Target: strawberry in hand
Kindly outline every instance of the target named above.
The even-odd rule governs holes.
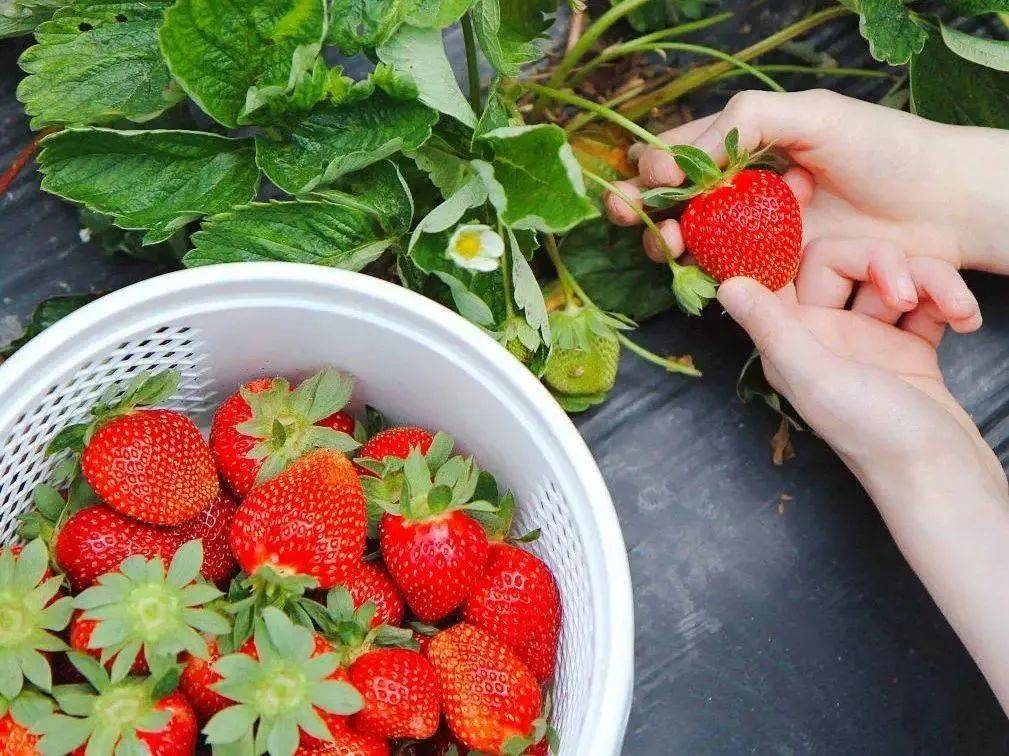
[[[379,530],[380,547],[386,566],[410,608],[422,622],[431,623],[441,620],[465,601],[487,558],[488,542],[482,526],[464,510],[485,511],[496,509],[489,501],[473,500],[481,473],[472,460],[458,456],[450,457],[453,442],[446,434],[438,433],[425,456],[417,447],[404,460],[388,456],[384,465],[372,467],[379,477],[361,479],[368,496],[370,511],[383,510]]]
[[[305,380],[293,389],[285,378],[261,379],[250,382],[222,403],[215,414],[211,430],[210,445],[217,468],[226,484],[238,497],[243,498],[256,486],[273,478],[311,450],[321,448],[333,448],[347,453],[359,446],[352,436],[354,429],[354,418],[342,411],[353,392],[353,379],[329,367]]]
[[[180,378],[178,371],[167,370],[154,375],[140,374],[124,387],[112,386],[91,410],[92,418],[88,422],[65,427],[50,443],[47,452],[54,455],[69,450],[78,461],[84,478],[99,498],[113,509],[140,521],[158,525],[177,525],[194,517],[219,494],[219,483],[210,450],[193,421],[175,411],[147,408],[167,400],[177,388]]]

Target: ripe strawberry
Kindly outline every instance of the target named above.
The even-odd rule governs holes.
[[[365,498],[357,475],[351,463],[340,452],[330,449],[320,449],[309,453],[275,478],[254,489],[239,508],[232,522],[231,533],[232,548],[242,568],[251,575],[265,565],[280,573],[294,573],[315,578],[321,587],[330,587],[348,579],[358,567],[364,555],[367,525]]]
[[[37,744],[41,737],[32,733],[26,726],[17,722],[9,709],[0,719],[0,756],[33,756],[40,753],[37,748]]]
[[[372,628],[383,624],[397,626],[402,625],[404,614],[404,601],[398,590],[386,571],[376,562],[362,562],[355,572],[344,584],[349,592],[355,607],[359,608],[368,601],[376,605],[376,612],[371,622]]]
[[[83,509],[71,516],[58,531],[54,549],[56,562],[65,573],[74,593],[79,592],[93,585],[100,575],[116,570],[124,559],[133,555],[142,555],[149,558],[159,555],[168,560],[179,547],[178,535],[171,530],[135,521],[108,507],[98,505]]]
[[[535,678],[529,670],[507,646],[473,625],[461,623],[439,633],[431,642],[428,657],[435,669],[441,686],[445,716],[452,733],[468,748],[496,753],[501,752],[507,742],[515,738],[527,740],[529,745],[541,738],[535,737],[542,703],[541,691]]]
[[[463,610],[464,621],[481,628],[511,647],[539,681],[544,682],[554,672],[561,620],[561,605],[557,585],[548,567],[536,556],[525,550],[503,542],[492,543],[484,573],[474,586]]]
[[[34,756],[41,753],[37,746],[42,736],[36,731],[36,725],[41,719],[51,715],[54,707],[50,698],[30,689],[26,690],[12,700],[4,700],[5,710],[0,717],[0,756]]]
[[[211,687],[223,679],[212,667],[222,655],[216,639],[209,639],[207,643],[208,651],[207,658],[203,659],[187,653],[182,657],[183,667],[179,682],[179,689],[190,703],[201,726],[206,724],[216,713],[232,705],[234,702],[218,693]]]
[[[386,429],[379,432],[366,442],[358,451],[357,458],[382,461],[387,457],[406,459],[413,448],[419,448],[422,454],[427,454],[434,440],[434,436],[423,428],[406,426]],[[364,467],[358,466],[359,472],[366,475],[376,475],[373,471]]]
[[[685,245],[702,269],[721,282],[735,276],[747,276],[757,280],[772,290],[778,290],[795,279],[801,259],[802,223],[799,205],[793,193],[780,175],[772,171],[759,169],[742,169],[690,199],[680,221]]]
[[[195,714],[183,695],[177,691],[162,697],[156,693],[155,679],[129,677],[119,682],[111,682],[107,673],[98,662],[87,656],[71,652],[69,658],[90,684],[55,688],[54,695],[61,708],[74,716],[71,727],[65,714],[56,712],[41,718],[32,727],[44,735],[37,747],[44,753],[72,753],[76,756],[83,756],[87,752],[108,753],[119,745],[124,751],[129,746],[146,750],[153,756],[191,756],[195,751],[197,739],[197,724]],[[152,714],[167,713],[167,718],[155,729],[151,729]]]
[[[119,416],[100,425],[85,445],[80,459],[83,475],[101,500],[116,510],[141,521],[159,525],[176,525],[193,518],[219,494],[219,485],[209,448],[192,420],[176,412],[158,409],[142,409]]]
[[[101,658],[101,648],[91,645],[91,638],[98,624],[97,620],[86,617],[82,611],[78,610],[74,612],[71,622],[69,638],[71,648],[75,650],[88,655],[97,660]],[[147,675],[150,671],[145,656],[141,651],[130,668],[130,673],[136,675]],[[113,661],[109,659],[105,665],[106,669],[111,669]]]
[[[277,751],[291,753],[298,742],[307,747],[316,748],[327,734],[335,735],[347,725],[346,717],[362,709],[363,699],[349,682],[346,670],[340,666],[340,659],[329,642],[308,628],[296,625],[276,607],[266,607],[258,621],[253,638],[245,643],[238,653],[221,657],[214,665],[214,671],[222,677],[213,687],[216,692],[229,699],[242,702],[221,710],[212,717],[204,729],[208,743],[216,747],[234,744],[247,736],[261,743],[281,743]]]
[[[192,519],[178,526],[176,532],[179,542],[184,543],[191,540],[202,540],[204,557],[201,573],[208,580],[216,584],[219,588],[224,589],[238,568],[238,564],[231,550],[230,536],[231,522],[238,507],[234,499],[224,490],[203,510]]]
[[[318,741],[307,744],[302,742],[295,752],[295,756],[387,756],[391,753],[389,745],[385,740],[358,732],[347,726],[333,729],[333,741]]]
[[[341,410],[352,394],[353,380],[329,368],[308,379],[292,390],[285,378],[259,379],[249,382],[221,404],[213,420],[210,439],[211,448],[220,476],[237,496],[244,498],[255,485],[269,480],[313,448],[330,447],[346,452],[358,447],[352,436],[355,424],[352,417]]]
[[[417,651],[401,648],[382,648],[370,651],[357,658],[349,668],[350,681],[364,697],[364,708],[351,717],[351,726],[360,732],[391,740],[403,738],[424,739],[435,735],[440,719],[441,699],[438,680],[430,663]]]

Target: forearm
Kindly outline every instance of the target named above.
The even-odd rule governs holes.
[[[947,460],[933,460],[926,468],[906,471],[904,476],[896,475],[886,482],[867,480],[867,486],[897,544],[987,679],[1004,709],[1009,710],[1009,595],[1006,590],[1009,580],[1009,495],[987,473],[983,460],[978,462],[976,469],[964,466],[962,459],[952,475]]]

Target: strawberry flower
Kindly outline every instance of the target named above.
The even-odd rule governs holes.
[[[152,671],[173,663],[180,652],[185,651],[201,658],[207,658],[208,648],[201,633],[220,635],[230,631],[230,623],[222,614],[202,606],[224,595],[214,586],[202,581],[200,574],[203,558],[203,548],[200,540],[192,540],[178,549],[166,571],[162,558],[147,559],[138,555],[123,560],[119,571],[107,573],[98,578],[98,584],[82,592],[74,601],[74,606],[84,610],[84,617],[97,622],[89,644],[102,650],[100,661],[104,664],[112,658],[111,679],[113,683],[123,680],[142,651]]]
[[[17,553],[9,548],[0,551],[0,696],[9,700],[14,699],[20,694],[26,679],[42,690],[49,691],[52,685],[52,676],[49,664],[43,652],[56,652],[66,650],[67,645],[54,634],[67,626],[72,612],[72,600],[68,597],[57,598],[63,577],[52,575],[48,568],[48,553],[43,541],[35,539]]]
[[[489,226],[480,224],[469,224],[459,226],[452,235],[445,254],[457,265],[466,269],[481,272],[490,272],[499,268],[499,261],[504,253],[505,247],[502,237]]]

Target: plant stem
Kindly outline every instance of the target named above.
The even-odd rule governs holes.
[[[545,246],[548,256],[555,268],[562,291],[566,307],[572,306],[575,302],[574,288],[572,285],[573,279],[570,273],[562,261],[556,239],[552,233],[545,233]]]
[[[620,109],[621,114],[632,120],[636,120],[648,114],[654,109],[674,101],[732,69],[732,64],[722,61],[710,64],[693,69],[684,74],[673,79],[662,86],[627,102]],[[736,53],[735,57],[740,60],[747,61],[771,51],[783,44],[827,22],[847,15],[850,11],[842,6],[836,6],[811,15]]]
[[[580,38],[562,58],[548,80],[547,85],[552,88],[559,88],[563,85],[567,75],[571,70],[592,48],[598,39],[614,24],[637,8],[650,0],[621,0],[623,1],[613,6],[589,25]],[[545,97],[537,98],[533,111],[536,115],[541,114],[545,104]]]
[[[784,88],[773,79],[755,67],[732,55],[716,49],[705,46],[686,43],[659,43],[653,46],[657,49],[689,52],[714,57],[731,64],[740,71],[748,73],[766,84],[774,91],[785,92]]]
[[[578,107],[618,124],[626,129],[642,140],[662,149],[669,149],[667,145],[645,129],[604,105],[599,104],[569,92],[555,89],[541,85],[523,82],[522,86],[547,99],[552,99]]]
[[[620,331],[616,331],[616,336],[620,343],[642,359],[662,367],[668,371],[696,377],[700,377],[702,373],[692,366],[684,364],[673,358],[664,358],[646,349],[632,340]]]
[[[0,174],[0,195],[4,194],[26,165],[35,154],[38,149],[40,141],[58,129],[54,127],[49,127],[34,135],[30,142],[18,152],[8,166]]]
[[[478,57],[471,12],[467,11],[460,20],[464,43],[467,66],[469,97],[470,103],[478,117],[481,111],[480,84]]]
[[[625,42],[613,44],[606,48],[584,65],[579,68],[578,73],[571,81],[572,87],[580,84],[592,70],[612,60],[623,56],[634,48],[701,30],[722,22],[734,16],[731,12],[724,12],[713,16],[660,30]]]
[[[509,319],[515,315],[512,301],[511,268],[511,246],[506,242],[504,252],[501,258],[502,287],[506,305],[506,313]],[[503,225],[499,219],[498,224],[498,234],[505,240]]]
[[[784,64],[770,64],[768,65],[756,66],[752,67],[766,73],[790,73],[823,76],[855,77],[868,78],[893,78],[893,75],[885,71],[869,69],[839,67],[835,68]],[[720,81],[748,74],[748,72],[736,69],[725,73],[717,77],[714,81]]]

